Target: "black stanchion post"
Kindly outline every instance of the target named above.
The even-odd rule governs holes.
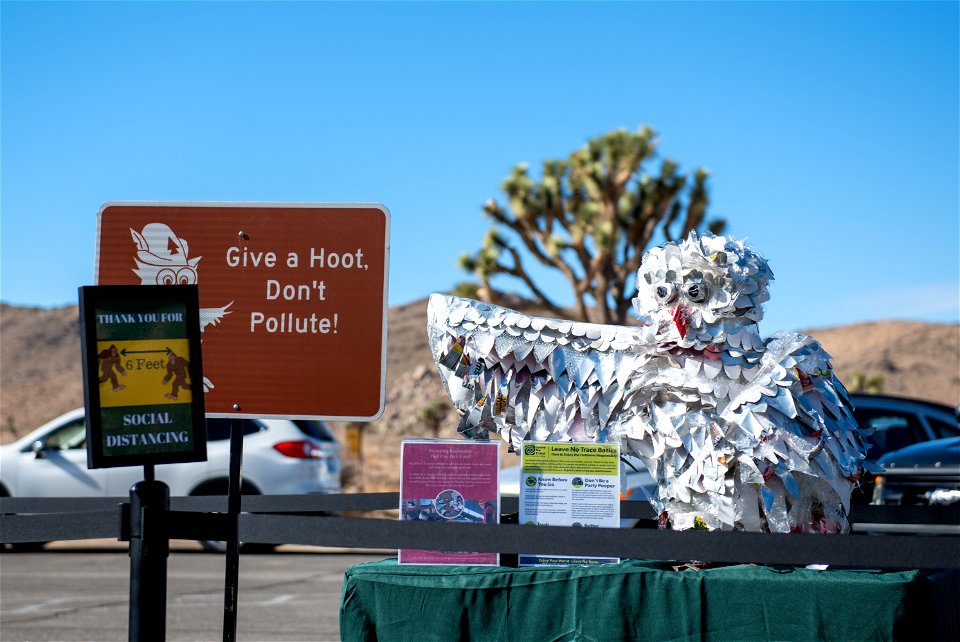
[[[165,516],[170,504],[169,488],[165,483],[154,480],[153,465],[146,465],[145,470],[145,479],[135,484],[130,490],[130,542],[129,546],[130,566],[129,641],[134,642],[165,640],[165,631],[167,572],[167,560],[169,553],[169,541],[166,528]]]
[[[230,463],[228,487],[228,510],[229,538],[227,542],[226,557],[223,638],[224,642],[235,642],[236,632],[238,601],[239,553],[238,520],[241,507],[241,489],[243,442],[242,426],[240,419],[231,419],[230,438]],[[240,411],[240,406],[236,403],[233,407],[235,411]]]

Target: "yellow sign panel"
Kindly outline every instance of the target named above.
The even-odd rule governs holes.
[[[550,443],[524,442],[523,447],[522,472],[555,475],[566,474],[619,476],[619,447],[615,444],[577,443],[564,442]]]
[[[347,451],[349,456],[354,459],[359,459],[362,455],[362,440],[361,428],[352,426],[346,428],[346,435]]]
[[[189,375],[189,346],[187,338],[179,339],[101,341],[97,342],[100,395],[100,407],[116,407],[155,404],[188,404],[192,402],[192,390],[202,391],[202,382],[193,382]]]

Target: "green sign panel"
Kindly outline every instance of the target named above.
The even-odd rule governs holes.
[[[152,286],[101,286],[80,288],[80,309],[84,371],[84,390],[87,421],[88,467],[92,468],[199,461],[206,460],[206,440],[203,398],[204,387],[200,352],[198,291],[195,285]]]

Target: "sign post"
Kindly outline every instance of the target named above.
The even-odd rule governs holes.
[[[230,419],[230,465],[228,479],[228,520],[229,538],[227,542],[225,572],[224,617],[223,638],[224,642],[234,642],[236,638],[236,625],[238,613],[239,571],[239,516],[241,507],[243,436],[240,419]],[[235,410],[241,410],[238,405]]]
[[[162,482],[152,479],[153,474],[147,474],[145,480],[136,483],[130,490],[130,544],[129,548],[130,564],[130,602],[128,618],[128,639],[132,642],[165,639],[165,615],[167,580],[167,559],[169,555],[169,543],[164,522],[164,514],[169,511],[169,487]]]
[[[317,418],[350,421],[373,421],[384,412],[386,366],[387,277],[389,246],[389,213],[383,205],[363,203],[328,204],[318,203],[163,203],[115,202],[105,204],[99,212],[96,283],[121,285],[198,284],[200,301],[198,325],[203,337],[204,367],[202,379],[207,415],[217,417]],[[242,440],[238,421],[231,422],[231,459],[227,513],[232,533],[228,544],[225,579],[224,641],[235,640],[238,592],[239,544],[237,534],[241,484]]]
[[[198,292],[195,285],[163,285],[146,288],[126,286],[99,286],[79,288],[88,468],[144,465],[144,479],[130,488],[130,585],[129,640],[164,639],[168,542],[164,517],[169,508],[169,487],[153,477],[155,464],[206,460],[206,445],[199,332]]]

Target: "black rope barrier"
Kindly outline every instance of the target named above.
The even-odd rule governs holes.
[[[818,563],[845,566],[888,568],[960,568],[960,507],[898,506],[856,506],[852,512],[855,533],[868,532],[876,525],[894,526],[885,532],[911,532],[923,525],[936,524],[936,538],[903,534],[832,536],[683,531],[678,532],[649,529],[610,529],[478,524],[407,522],[397,520],[342,517],[334,513],[398,509],[398,493],[359,494],[272,496],[243,496],[239,525],[241,541],[254,543],[299,544],[333,547],[385,549],[407,548],[511,553],[532,552],[559,555],[585,555],[771,564],[801,564]],[[121,527],[123,498],[0,498],[0,543],[16,543],[102,538],[126,539]],[[165,528],[169,539],[224,540],[230,532],[225,516],[225,496],[172,498]],[[655,513],[647,502],[627,501],[620,503],[623,518],[650,519]],[[517,498],[503,497],[502,508],[505,513],[516,512]]]
[[[242,511],[252,513],[331,513],[351,511],[396,510],[399,505],[399,494],[395,492],[375,493],[290,495],[246,495],[242,497]],[[866,524],[880,523],[899,524],[960,524],[960,506],[933,506],[857,505],[852,508],[850,516],[851,522]],[[128,497],[82,498],[0,498],[0,514],[50,513],[109,510],[126,501]],[[177,511],[224,512],[228,509],[226,495],[214,496],[171,497],[171,509]],[[621,517],[629,519],[654,519],[655,511],[647,501],[621,501]],[[516,512],[518,508],[517,497],[501,497],[502,513]]]

